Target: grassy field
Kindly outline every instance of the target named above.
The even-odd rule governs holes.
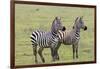
[[[32,46],[30,40],[30,36],[32,32],[33,31],[39,29],[47,31],[50,31],[51,26],[52,22],[56,16],[61,16],[63,25],[64,25],[69,29],[71,29],[75,20],[77,16],[83,16],[83,17],[85,24],[88,28],[88,30],[86,31],[81,30],[81,36],[79,50],[79,60],[78,58],[77,62],[87,61],[93,61],[94,59],[94,9],[92,8],[85,8],[69,7],[64,7],[50,6],[34,5],[24,5],[16,4],[15,9],[15,64],[18,65],[26,65],[35,64],[34,60],[34,56],[32,50]],[[72,58],[72,46],[70,45],[63,45],[63,43],[59,49],[60,60],[55,62],[52,62],[52,59],[50,49],[44,49],[43,54],[45,58],[47,64],[48,63],[60,63],[76,62]],[[42,63],[39,56],[38,55],[38,60],[40,64]]]

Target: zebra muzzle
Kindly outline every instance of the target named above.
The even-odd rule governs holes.
[[[84,30],[87,30],[87,26],[86,27],[85,25]]]
[[[66,29],[65,25],[64,27],[63,25],[62,31],[65,31]]]

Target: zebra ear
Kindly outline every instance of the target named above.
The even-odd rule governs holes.
[[[77,21],[79,17],[77,17],[75,21],[76,22]]]
[[[58,16],[54,18],[57,19],[61,20],[61,18],[62,17]]]
[[[57,17],[54,18],[57,20]]]

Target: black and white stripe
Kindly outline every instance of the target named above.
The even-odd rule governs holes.
[[[51,32],[37,31],[37,30],[33,32],[31,36],[31,40],[33,45],[37,45],[44,48],[52,47],[50,45],[51,43],[55,44],[59,41],[56,40],[58,40],[56,36],[57,35],[52,35],[52,33]]]

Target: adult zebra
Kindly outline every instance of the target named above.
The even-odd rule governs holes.
[[[84,17],[77,17],[76,19],[72,30],[67,30],[63,32],[64,31],[59,31],[58,37],[59,35],[60,43],[57,45],[59,45],[58,48],[61,44],[62,43],[66,45],[72,45],[73,51],[73,59],[78,58],[78,46],[80,38],[80,29],[82,29],[87,30],[87,26],[85,26],[83,21],[82,18]],[[57,56],[58,54],[56,49],[56,51]]]
[[[58,40],[59,42],[58,38],[59,39],[57,35],[58,31],[63,29],[64,27],[63,25],[62,27],[61,18],[60,17],[56,17],[53,22],[52,25],[51,30],[48,32],[40,31],[39,29],[37,32],[37,30],[32,33],[31,38],[32,43],[33,47],[33,50],[35,58],[35,62],[37,63],[38,62],[37,59],[37,45],[39,47],[38,52],[39,55],[43,63],[44,61],[45,63],[45,60],[42,54],[43,49],[46,48],[50,48],[51,49],[51,53],[53,60],[54,61],[59,58],[59,57],[55,55],[55,49],[57,48]]]

